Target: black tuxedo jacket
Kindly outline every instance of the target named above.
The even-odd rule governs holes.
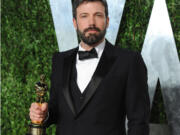
[[[66,52],[55,53],[53,57],[52,69],[51,84],[50,96],[49,105],[49,117],[45,124],[48,126],[51,124],[56,124],[56,134],[59,135],[126,135],[125,124],[125,119],[127,115],[128,121],[128,135],[149,135],[149,130],[148,123],[150,108],[147,84],[147,79],[146,68],[144,64],[143,60],[140,54],[133,52],[114,47],[107,40],[106,43],[105,48],[98,65],[96,70],[90,82],[87,87],[87,92],[83,103],[79,111],[75,111],[75,108],[70,95],[69,84],[72,64],[76,58],[78,48],[73,49]]]

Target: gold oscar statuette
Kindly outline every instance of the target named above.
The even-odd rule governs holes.
[[[35,84],[35,88],[37,97],[36,96],[36,101],[39,105],[40,107],[44,101],[45,95],[48,89],[47,84],[45,82],[45,76],[43,75],[40,76],[40,81]],[[29,130],[27,134],[25,135],[46,135],[45,131],[46,132],[45,126],[43,125],[43,121],[31,121],[31,124],[29,126]]]

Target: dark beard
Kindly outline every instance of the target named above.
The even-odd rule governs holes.
[[[106,27],[105,29],[101,31],[99,28],[95,27],[90,27],[86,29],[85,28],[84,32],[81,32],[77,27],[77,32],[81,40],[85,43],[90,46],[94,46],[93,45],[100,42],[104,37],[106,33]],[[97,34],[88,34],[90,35],[86,37],[85,34],[88,30],[89,31],[90,30],[95,30],[99,32],[98,36]]]

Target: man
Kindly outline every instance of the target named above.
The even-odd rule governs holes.
[[[56,124],[56,134],[59,135],[126,135],[125,124],[125,118],[128,117],[128,135],[148,135],[149,131],[148,122],[150,109],[149,108],[149,100],[147,86],[147,78],[145,65],[140,54],[114,47],[104,38],[109,22],[107,4],[105,0],[74,0],[73,9],[73,22],[81,40],[79,47],[65,52],[57,53],[53,56],[53,60],[51,82],[50,99],[48,103],[45,103],[41,106],[35,103],[32,104],[30,110],[30,118],[34,121],[44,121],[47,126],[51,124]]]

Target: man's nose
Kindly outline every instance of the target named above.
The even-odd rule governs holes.
[[[91,16],[89,19],[89,25],[91,26],[95,26],[96,22],[95,17]]]

